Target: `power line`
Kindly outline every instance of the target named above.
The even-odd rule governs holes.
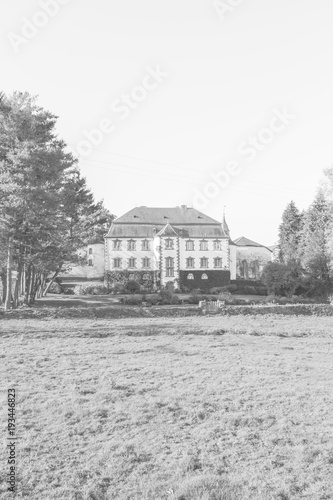
[[[155,178],[161,181],[172,181],[189,185],[189,184],[193,185],[198,186],[198,182],[194,182],[184,177],[180,178],[180,176],[176,177],[172,174],[164,173],[156,173],[151,171],[147,169],[140,169],[150,172],[150,175],[141,172],[139,168],[109,163],[111,162],[104,162],[96,160],[83,160],[87,163],[84,166],[92,168],[101,168],[106,170],[113,171],[135,175],[142,177]],[[268,193],[267,190],[256,192],[257,191],[241,190],[236,187],[231,187],[227,186],[224,188],[219,188],[223,191],[233,191],[244,194],[256,196],[265,196],[283,199],[289,198],[289,194],[287,192],[285,196],[281,196],[276,193]],[[109,166],[103,166],[91,164],[90,163],[95,162],[104,164]],[[307,202],[309,200],[302,199],[303,202]],[[171,177],[162,177],[162,175],[166,176],[171,175]],[[259,187],[254,187],[254,189],[262,189]],[[130,169],[129,171],[124,170],[124,168]],[[121,168],[111,168],[115,166]],[[214,182],[211,179],[210,182]]]
[[[148,163],[156,164],[165,166],[179,170],[179,169],[184,170],[190,172],[195,172],[203,175],[207,175],[207,172],[197,169],[176,165],[171,165],[167,163],[162,162],[153,160],[149,160],[135,156],[121,154],[100,149],[95,148],[95,150],[106,154],[113,155],[126,158],[134,159]],[[289,191],[293,193],[297,192],[303,194],[313,194],[312,191],[304,190],[297,189],[297,188],[293,189],[287,188],[284,186],[278,186],[270,184],[258,182],[259,181],[243,181],[246,182],[256,184],[268,187],[270,187],[275,190],[278,189],[284,192]],[[126,167],[135,168],[137,167],[126,166]],[[99,160],[91,160],[96,161],[102,162]]]

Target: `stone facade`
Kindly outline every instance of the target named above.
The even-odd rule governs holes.
[[[137,207],[118,219],[114,220],[105,239],[105,269],[110,271],[125,270],[151,270],[156,272],[156,278],[161,285],[175,289],[182,285],[190,289],[195,288],[207,289],[217,286],[223,286],[229,283],[231,276],[233,280],[236,274],[236,263],[234,245],[230,239],[229,230],[225,220],[219,222],[192,208],[182,206],[173,208],[159,208]]]
[[[272,261],[273,253],[270,248],[255,242],[244,237],[240,237],[234,241],[236,245],[236,261],[237,271],[236,278],[246,280],[260,280],[263,269],[268,262]]]

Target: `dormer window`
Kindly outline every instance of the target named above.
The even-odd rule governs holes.
[[[171,250],[174,249],[174,240],[169,238],[165,240],[165,249]]]

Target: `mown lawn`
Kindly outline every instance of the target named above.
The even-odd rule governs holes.
[[[2,441],[0,499],[14,498],[6,492],[6,390],[14,386],[18,393],[17,415],[18,431],[18,498],[37,500],[104,500],[108,499],[131,500],[246,500],[333,499],[333,318],[324,317],[250,316],[219,317],[108,319],[7,320],[0,322],[1,422]]]

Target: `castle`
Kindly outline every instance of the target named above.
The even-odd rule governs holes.
[[[206,289],[224,286],[236,279],[258,279],[262,268],[271,258],[271,250],[244,237],[233,242],[230,237],[230,233],[224,214],[221,221],[216,220],[193,208],[184,205],[177,207],[166,208],[141,206],[136,207],[113,221],[104,239],[104,244],[89,245],[85,251],[87,258],[87,266],[74,266],[68,274],[61,277],[63,282],[73,284],[84,281],[103,280],[106,272],[113,273],[125,271],[130,279],[139,274],[146,276],[156,286],[164,286],[171,290],[183,288],[188,289]]]

